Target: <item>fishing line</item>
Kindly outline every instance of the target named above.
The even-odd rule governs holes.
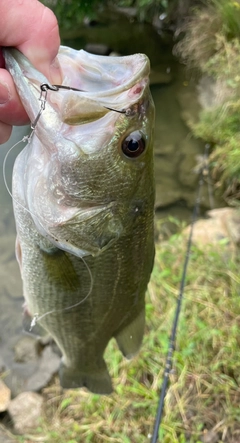
[[[89,273],[90,279],[90,286],[89,290],[87,294],[83,299],[76,303],[72,305],[62,309],[58,310],[52,310],[45,313],[40,316],[39,315],[38,313],[35,313],[32,320],[30,325],[29,332],[31,332],[36,323],[41,320],[48,315],[52,314],[59,313],[75,308],[82,304],[82,303],[86,301],[86,300],[90,295],[92,291],[93,285],[93,276],[91,271],[86,261],[81,257],[81,259],[86,267]]]
[[[199,214],[200,202],[200,197],[201,191],[204,181],[204,173],[206,169],[207,162],[210,145],[206,144],[205,146],[204,159],[200,172],[197,193],[190,226],[190,231],[187,243],[185,258],[179,292],[177,300],[177,304],[171,333],[169,341],[168,351],[164,371],[163,381],[162,383],[159,400],[151,442],[152,443],[156,443],[161,440],[158,439],[160,426],[162,421],[164,408],[164,403],[168,388],[169,378],[170,373],[172,369],[173,357],[175,346],[177,331],[182,304],[183,297],[186,280],[187,270],[190,257],[191,250],[194,225],[197,219]]]
[[[25,136],[11,147],[6,154],[3,161],[3,164],[2,168],[3,172],[3,178],[6,189],[13,201],[20,205],[21,206],[26,210],[31,213],[28,209],[14,198],[7,183],[6,174],[6,164],[8,157],[10,153],[18,144],[27,142],[29,143],[31,139],[33,131],[32,132],[30,135],[26,136]]]
[[[40,84],[40,94],[39,101],[41,102],[40,109],[35,119],[31,124],[32,131],[28,136],[24,136],[22,140],[19,141],[10,148],[5,157],[3,163],[3,177],[5,186],[10,196],[14,202],[20,206],[27,212],[32,216],[36,218],[44,231],[48,239],[56,240],[48,233],[45,229],[41,222],[41,221],[45,222],[44,218],[43,218],[31,211],[25,206],[14,198],[7,183],[6,176],[6,162],[9,155],[13,148],[22,142],[26,142],[30,143],[36,128],[38,122],[42,114],[45,109],[47,101],[47,96],[48,90],[55,91],[56,93],[59,89],[70,90],[81,92],[87,92],[73,87],[62,85],[50,85],[46,83]],[[120,113],[125,113],[128,117],[132,111],[130,109],[122,110],[117,110],[110,108],[104,106],[106,109]]]
[[[93,285],[93,278],[92,273],[86,261],[81,257],[80,257],[88,271],[90,278],[90,287],[88,292],[84,299],[70,306],[60,310],[55,310],[49,311],[45,313],[39,317],[39,313],[35,313],[32,320],[30,325],[29,332],[31,332],[36,323],[46,316],[53,313],[61,312],[69,310],[79,306],[81,304],[86,301],[86,300],[90,295],[92,291]],[[26,141],[29,143],[35,128],[34,128],[30,135],[24,137],[12,146],[6,154],[4,158],[3,165],[3,178],[6,189],[9,194],[14,202],[19,205],[30,214],[35,216],[36,215],[27,208],[13,197],[12,193],[9,188],[6,177],[6,163],[9,155],[12,150],[19,144]],[[39,113],[36,119],[34,123],[39,120]],[[51,237],[46,233],[49,239]]]
[[[11,147],[6,154],[4,158],[3,165],[3,178],[6,189],[9,194],[14,202],[20,206],[32,216],[36,217],[46,234],[47,238],[51,240],[52,237],[48,234],[42,225],[39,219],[45,220],[35,214],[31,211],[14,197],[7,183],[6,174],[6,163],[9,155],[12,150],[19,144],[26,141],[29,145],[35,130],[38,122],[46,106],[47,96],[47,92],[49,89],[54,91],[58,91],[61,87],[65,89],[71,89],[77,91],[77,89],[63,86],[56,85],[50,86],[47,84],[42,84],[40,87],[40,95],[39,99],[41,103],[39,111],[35,119],[31,125],[32,132],[29,135],[25,136]],[[83,258],[84,257],[79,257],[83,262],[89,274],[90,278],[90,286],[89,290],[87,294],[83,299],[76,303],[60,310],[55,310],[49,311],[40,316],[39,316],[38,312],[34,314],[30,325],[29,332],[31,332],[36,323],[42,319],[46,316],[54,313],[66,311],[77,307],[84,302],[90,295],[92,291],[93,285],[93,278],[92,273],[87,263]]]
[[[73,87],[62,85],[50,85],[46,83],[42,84],[41,83],[40,88],[41,92],[45,92],[46,94],[46,99],[47,97],[47,90],[55,91],[59,91],[59,89],[71,90],[79,92],[86,92],[88,91],[78,89]],[[126,109],[118,110],[102,105],[104,108],[115,112],[124,114],[128,116],[131,115],[131,110],[130,108]],[[38,119],[40,116],[39,114]]]

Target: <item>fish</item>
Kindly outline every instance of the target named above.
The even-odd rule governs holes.
[[[20,52],[14,48],[5,48],[4,53],[6,66],[12,76],[20,98],[32,124],[32,132],[26,145],[16,159],[13,171],[12,193],[17,235],[16,242],[16,255],[21,273],[25,303],[25,314],[29,317],[28,328],[34,332],[34,325],[52,337],[58,346],[62,355],[59,372],[61,386],[66,389],[83,387],[94,393],[108,395],[113,391],[113,383],[103,356],[110,340],[115,339],[120,350],[128,360],[138,353],[143,339],[145,326],[145,296],[154,261],[154,200],[155,196],[153,165],[154,106],[149,87],[149,58],[143,54],[120,56],[101,56],[61,46],[57,57],[62,73],[62,85],[55,86]]]

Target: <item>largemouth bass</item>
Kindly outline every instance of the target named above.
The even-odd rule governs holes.
[[[130,359],[138,351],[144,334],[145,314],[145,293],[152,269],[154,256],[153,219],[154,215],[153,138],[154,105],[148,88],[149,62],[144,54],[121,57],[109,57],[99,56],[61,46],[58,57],[62,72],[62,84],[78,90],[48,90],[45,103],[40,115],[40,85],[50,83],[20,52],[14,49],[5,50],[6,65],[13,77],[18,93],[31,121],[37,123],[30,141],[16,159],[13,174],[13,201],[17,232],[16,251],[23,282],[23,290],[28,312],[46,332],[52,336],[62,352],[62,360],[59,372],[61,385],[65,388],[85,387],[94,393],[109,394],[112,390],[112,382],[103,357],[108,342],[114,337],[123,355]]]

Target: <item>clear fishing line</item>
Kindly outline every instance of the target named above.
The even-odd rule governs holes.
[[[32,137],[36,126],[37,121],[38,121],[40,116],[39,113],[34,123],[35,126],[31,125],[32,131],[29,136],[25,136],[11,147],[6,154],[4,158],[2,170],[3,170],[3,176],[4,184],[9,194],[14,202],[20,206],[31,215],[37,218],[42,227],[43,227],[38,217],[21,203],[13,197],[12,193],[8,185],[6,177],[6,165],[8,157],[10,153],[15,147],[21,143],[25,143],[26,142],[30,143]],[[90,295],[92,291],[93,285],[93,278],[92,273],[86,261],[81,257],[80,257],[88,271],[90,278],[90,287],[88,292],[84,299],[70,306],[60,310],[55,310],[49,311],[40,316],[37,312],[33,316],[29,330],[31,332],[36,323],[42,319],[46,316],[54,313],[61,312],[72,309],[79,306],[81,304],[86,301],[86,300]],[[47,238],[52,238],[47,234],[46,232]]]
[[[6,164],[8,157],[10,153],[15,147],[21,143],[29,142],[31,139],[33,131],[32,132],[30,135],[24,137],[13,145],[8,151],[5,156],[3,161],[3,165],[2,167],[4,184],[9,194],[13,201],[21,206],[30,213],[31,213],[28,209],[23,206],[25,205],[23,205],[14,198],[10,189],[7,183],[6,174]]]
[[[90,295],[92,291],[93,285],[93,278],[92,273],[88,265],[85,260],[81,257],[81,259],[86,267],[89,273],[90,279],[90,286],[89,290],[87,294],[83,299],[76,303],[72,305],[62,309],[58,310],[52,310],[45,313],[40,316],[39,315],[38,313],[35,313],[31,322],[30,329],[29,327],[29,332],[31,332],[33,328],[36,324],[37,322],[42,320],[45,317],[51,314],[60,313],[77,307],[86,301],[87,299]]]
[[[54,91],[58,91],[61,86],[55,85],[51,87],[47,84],[43,84],[40,88],[40,95],[39,99],[41,103],[39,111],[34,121],[31,125],[32,132],[29,135],[25,136],[11,147],[6,154],[4,158],[2,170],[3,170],[3,176],[4,184],[10,196],[15,203],[20,206],[32,216],[36,218],[44,231],[45,231],[46,236],[51,242],[52,237],[47,233],[42,224],[40,220],[44,221],[44,219],[35,214],[20,202],[14,198],[12,193],[8,185],[6,177],[6,164],[10,153],[15,147],[21,143],[25,143],[29,144],[32,138],[36,128],[38,122],[42,114],[45,109],[47,98],[47,92],[49,88]],[[92,291],[93,285],[93,278],[92,273],[87,263],[83,258],[84,257],[79,257],[83,262],[89,274],[90,278],[90,286],[89,290],[87,294],[83,299],[76,303],[72,305],[62,309],[58,310],[52,310],[45,313],[40,316],[37,312],[33,316],[29,330],[31,332],[36,323],[41,320],[48,315],[52,314],[66,311],[77,307],[83,303],[90,295]],[[70,89],[77,90],[69,87],[62,87],[65,89]]]

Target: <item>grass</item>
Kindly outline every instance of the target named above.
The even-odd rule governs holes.
[[[170,386],[166,397],[164,418],[160,432],[162,443],[197,443],[210,441],[229,443],[240,441],[240,418],[239,414],[240,394],[240,361],[239,357],[240,337],[240,302],[239,253],[231,257],[225,245],[220,242],[218,248],[210,246],[204,249],[193,247],[187,275],[185,294],[178,335]],[[139,443],[149,441],[149,437],[152,432],[167,350],[169,336],[181,279],[186,240],[182,235],[176,234],[167,241],[157,244],[155,265],[147,296],[147,321],[145,339],[139,355],[131,362],[124,361],[113,340],[109,346],[105,355],[115,386],[115,394],[105,397],[91,394],[79,389],[62,392],[57,378],[52,384],[43,390],[44,402],[44,412],[35,435],[19,437],[19,442],[30,443],[41,441],[49,443],[77,443],[84,442],[99,443],[104,442]]]
[[[200,114],[198,123],[188,122],[195,136],[212,143],[214,149],[209,161],[217,187],[221,187],[220,192],[225,194],[226,201],[231,204],[236,204],[240,194],[240,153],[239,149],[240,131],[239,127],[240,91],[240,0],[211,0],[205,3],[205,7],[196,9],[184,28],[185,36],[176,46],[176,51],[190,68],[195,68],[204,75],[213,79],[214,83],[214,98],[211,105],[205,108]]]

